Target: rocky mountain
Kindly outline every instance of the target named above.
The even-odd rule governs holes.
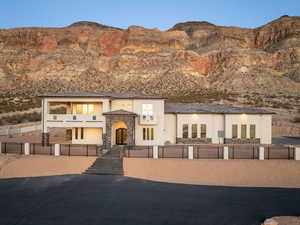
[[[198,97],[198,101],[225,99],[247,104],[275,106],[278,99],[282,99],[281,104],[299,102],[300,86],[300,17],[284,16],[278,19],[260,27],[253,29],[234,27],[217,26],[208,22],[189,22],[177,24],[167,31],[162,31],[158,29],[148,29],[137,26],[131,26],[126,29],[111,27],[91,22],[78,22],[64,28],[26,28],[4,29],[0,30],[0,91],[2,98],[26,96],[30,98],[40,93],[84,90],[105,91],[138,91],[155,94],[160,94],[183,99],[187,96]]]

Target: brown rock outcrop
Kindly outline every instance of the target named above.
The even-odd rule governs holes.
[[[86,90],[131,90],[171,95],[197,91],[201,88],[228,90],[239,93],[259,93],[263,95],[280,93],[299,96],[300,52],[300,17],[291,17],[285,16],[263,26],[253,29],[219,26],[206,22],[189,22],[177,24],[168,31],[162,31],[156,28],[150,29],[137,26],[131,26],[127,29],[121,29],[90,22],[82,21],[63,28],[23,28],[0,30],[0,62],[1,80],[6,81],[8,85],[1,86],[0,92],[4,93],[33,95],[40,92],[51,91]],[[271,90],[265,87],[272,86]]]

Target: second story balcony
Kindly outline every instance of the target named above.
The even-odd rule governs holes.
[[[139,121],[141,125],[152,125],[157,124],[157,117],[153,115],[140,115],[139,117]]]
[[[96,115],[82,114],[48,114],[47,119],[47,120],[49,127],[101,127],[105,126],[105,117],[101,114]]]

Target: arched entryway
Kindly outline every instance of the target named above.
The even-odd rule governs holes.
[[[123,110],[114,110],[116,111],[107,112],[102,114],[106,117],[106,134],[104,134],[104,145],[105,145],[107,149],[109,149],[114,145],[116,145],[116,133],[121,136],[120,141],[120,143],[118,138],[118,143],[122,144],[123,143],[129,145],[135,145],[135,119],[137,115],[135,113]],[[119,130],[117,131],[118,128]]]
[[[128,129],[127,125],[123,122],[121,121],[119,121],[115,123],[114,124],[112,127],[112,144],[115,145],[126,145],[128,142]]]

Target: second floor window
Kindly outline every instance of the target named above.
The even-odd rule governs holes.
[[[153,104],[142,104],[142,115],[145,116],[153,116]]]
[[[94,104],[77,104],[76,107],[76,114],[95,114],[95,109]]]

